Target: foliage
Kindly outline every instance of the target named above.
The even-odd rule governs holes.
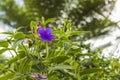
[[[98,36],[107,32],[107,30],[103,30],[106,28],[112,26],[117,25],[117,24],[109,19],[109,17],[114,7],[115,1],[116,0],[23,0],[24,4],[22,6],[16,5],[18,4],[14,1],[16,0],[0,0],[0,8],[1,12],[4,12],[5,14],[0,15],[0,19],[5,23],[11,26],[12,27],[17,28],[21,26],[23,26],[23,30],[22,31],[26,32],[29,30],[29,26],[28,26],[31,20],[40,20],[40,17],[44,16],[47,20],[48,19],[52,17],[57,17],[55,18],[59,21],[55,23],[57,23],[64,18],[67,18],[72,21],[71,23],[75,25],[80,30],[84,30],[91,31],[91,34],[88,34],[89,39],[90,38],[94,36]],[[62,22],[64,21],[60,21]],[[65,14],[65,17],[64,16]]]
[[[83,44],[83,42],[81,39],[76,41],[70,38],[73,36],[75,37],[84,35],[84,34],[88,32],[81,30],[82,31],[77,31],[77,29],[73,28],[69,20],[64,20],[64,25],[60,28],[57,26],[52,27],[53,31],[53,35],[57,38],[56,39],[50,42],[42,41],[39,36],[38,31],[37,33],[38,28],[42,27],[43,26],[37,27],[38,21],[31,21],[30,26],[31,30],[28,34],[24,34],[24,33],[19,31],[19,29],[13,32],[2,32],[2,34],[7,34],[8,38],[5,40],[1,41],[0,50],[1,54],[5,51],[10,51],[10,52],[12,56],[10,59],[4,62],[0,65],[0,73],[2,73],[2,75],[0,75],[0,80],[10,80],[8,79],[17,80],[36,80],[40,78],[39,76],[42,75],[47,76],[47,80],[107,80],[107,79],[111,80],[115,79],[119,79],[119,61],[115,59],[111,60],[108,59],[103,57],[100,50],[91,50],[91,46],[89,44],[87,45]],[[44,21],[43,17],[41,20],[41,25],[44,25],[45,29],[47,24],[43,24],[48,22]],[[13,56],[13,51],[17,55]]]

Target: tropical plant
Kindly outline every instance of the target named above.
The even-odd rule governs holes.
[[[5,51],[9,51],[12,56],[10,59],[4,62],[0,65],[0,73],[2,73],[0,76],[0,80],[11,80],[9,79],[16,80],[35,80],[39,79],[58,80],[105,80],[110,79],[110,80],[119,78],[117,72],[116,74],[111,76],[116,69],[114,68],[116,67],[118,62],[116,60],[112,60],[113,62],[112,61],[108,59],[103,57],[101,53],[101,50],[97,49],[98,50],[91,50],[91,46],[88,44],[83,44],[83,42],[81,38],[78,42],[78,40],[74,40],[70,38],[73,36],[75,37],[84,35],[84,34],[88,32],[81,30],[82,31],[77,31],[77,29],[73,28],[72,25],[69,20],[64,20],[64,24],[59,29],[59,25],[51,28],[47,26],[46,25],[51,22],[49,18],[45,22],[43,17],[40,22],[38,21],[31,21],[30,25],[31,31],[30,30],[28,34],[23,34],[25,33],[18,31],[21,29],[20,28],[13,32],[2,32],[2,34],[6,34],[9,37],[5,40],[0,41],[0,54],[1,54]],[[115,64],[117,64],[116,65],[112,65]],[[15,54],[17,55],[12,55]]]

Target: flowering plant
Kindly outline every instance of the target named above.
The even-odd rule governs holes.
[[[25,34],[18,29],[14,32],[2,32],[2,34],[7,34],[8,36],[7,40],[0,41],[1,46],[0,44],[1,49],[0,52],[1,54],[6,51],[10,51],[9,52],[12,56],[11,58],[7,60],[2,64],[0,66],[1,71],[2,75],[0,76],[0,80],[6,80],[10,79],[15,80],[32,80],[39,79],[58,80],[77,80],[88,79],[86,74],[90,74],[92,73],[94,74],[90,75],[91,77],[99,74],[98,78],[99,76],[103,74],[102,66],[103,67],[102,62],[100,67],[99,64],[97,64],[96,59],[100,62],[100,61],[103,62],[101,58],[96,55],[101,53],[101,51],[99,50],[92,51],[89,45],[84,45],[81,38],[77,40],[76,38],[79,37],[84,36],[82,35],[86,33],[86,31],[77,31],[77,28],[72,26],[69,20],[64,20],[64,24],[48,28],[48,23],[49,23],[54,19],[49,19],[45,21],[42,17],[42,19],[39,23],[39,21],[31,21],[30,26],[31,31],[26,34]]]

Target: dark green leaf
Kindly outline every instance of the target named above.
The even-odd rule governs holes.
[[[104,71],[101,69],[91,68],[93,69],[87,69],[81,72],[81,75],[89,74],[99,72]]]
[[[81,54],[79,53],[75,55],[79,57],[82,56],[93,56],[93,55],[89,53],[85,54]]]
[[[64,48],[65,50],[69,50],[70,49],[70,45],[66,42],[62,43],[64,44]]]
[[[0,80],[8,80],[14,76],[14,74],[13,73],[9,73],[0,77]]]
[[[59,63],[61,63],[70,58],[67,56],[58,56],[54,58],[52,58],[52,62]]]
[[[2,49],[0,49],[0,54],[4,53],[6,51],[10,49],[4,48]]]
[[[16,70],[17,68],[20,73],[24,73],[29,72],[31,66],[29,65],[30,61],[26,56],[25,58],[24,58],[21,60],[19,65],[15,65],[17,66],[16,68]]]
[[[8,47],[8,42],[6,41],[0,41],[0,47]]]

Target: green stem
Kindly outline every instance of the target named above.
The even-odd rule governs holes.
[[[15,52],[16,56],[18,56],[18,60],[20,60],[20,58],[16,50],[13,48],[11,43],[9,42],[8,42],[10,45],[12,50]],[[11,51],[10,50],[11,54],[12,55],[13,55]]]
[[[35,50],[38,55],[38,59],[41,60],[42,59],[40,54],[41,53],[36,51],[38,48],[41,49],[41,46],[39,48],[39,46],[41,43],[38,45],[38,41],[36,39],[35,43],[35,47],[34,51],[35,53]]]
[[[80,77],[80,75],[78,71],[81,69],[79,68],[77,68],[75,69],[76,73],[77,80],[81,80]]]
[[[32,59],[32,58],[29,54],[29,52],[23,44],[22,45],[25,51],[26,56],[27,56]]]
[[[10,50],[9,51],[13,59],[14,56]]]
[[[47,59],[49,55],[48,50],[48,42],[46,42],[46,57]]]

